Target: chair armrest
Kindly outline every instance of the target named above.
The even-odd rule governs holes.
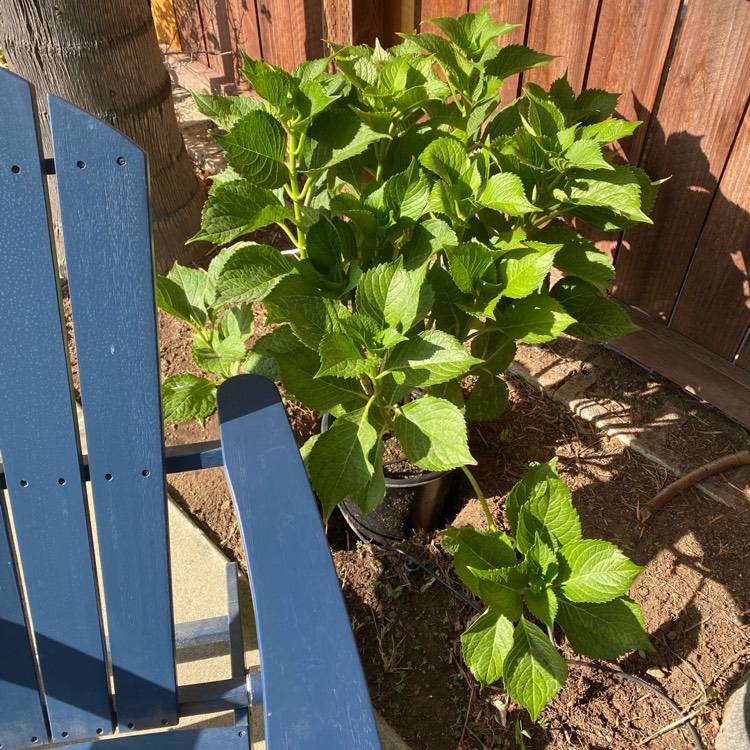
[[[354,639],[315,500],[279,394],[273,382],[256,375],[238,375],[221,384],[217,395],[220,429],[226,475],[235,506],[247,559],[260,653],[266,739],[268,750],[366,750],[380,747],[371,705]]]

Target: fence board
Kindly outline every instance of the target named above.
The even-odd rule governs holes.
[[[627,0],[603,0],[589,68],[586,79],[586,87],[621,92],[617,110],[620,115],[628,119],[638,119],[645,122],[632,137],[623,140],[621,146],[629,162],[637,165],[639,161],[669,48],[682,0],[663,0],[658,3]]]
[[[538,1],[533,2],[529,24],[528,45],[535,50],[559,56],[547,65],[524,74],[524,81],[530,81],[546,87],[568,70],[569,81],[577,92],[582,87],[597,13],[598,0],[569,0],[564,3],[549,3]]]
[[[750,193],[747,189],[747,180],[750,169],[750,114],[746,114],[742,128],[733,149],[710,211],[684,285],[679,297],[670,327],[725,359],[732,361],[741,345],[750,322]]]
[[[323,41],[323,7],[320,0],[259,0],[258,19],[260,36],[264,57],[268,62],[291,71],[297,64],[306,60],[322,56],[325,52]]]
[[[174,0],[174,6],[182,50],[191,53],[193,59],[204,65],[208,65],[208,57],[205,52],[204,34],[197,0]]]
[[[626,232],[624,248],[630,246],[629,251],[621,251],[618,258],[616,295],[621,299],[664,321],[668,320],[686,272],[744,109],[750,83],[750,4],[745,0],[728,0],[719,6],[712,0],[690,0],[658,116],[658,123],[646,163],[646,170],[653,179],[674,175],[663,187],[652,216],[654,227],[642,227]]]
[[[151,5],[151,9],[158,40],[167,44],[170,49],[180,51],[182,50],[179,32],[175,15],[175,9],[173,0],[152,0]]]
[[[252,59],[261,59],[262,53],[255,3],[247,0],[230,0],[227,7],[228,15],[228,22],[232,49],[234,53],[235,65],[235,80],[240,81],[244,80],[239,73],[241,62],[238,48],[242,48]]]
[[[420,20],[423,21],[432,18],[448,16],[452,16],[457,17],[467,12],[468,4],[467,0],[421,0],[420,4],[421,8]],[[430,31],[436,30],[431,27]]]

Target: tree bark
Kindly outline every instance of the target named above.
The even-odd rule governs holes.
[[[203,254],[207,247],[183,244],[199,229],[204,192],[194,173],[179,131],[173,106],[170,77],[162,61],[148,0],[0,0],[0,45],[5,51],[10,69],[35,84],[42,123],[44,149],[50,151],[46,104],[46,92],[54,93],[108,122],[143,148],[149,156],[153,231],[157,269],[163,273],[178,259],[188,263]]]

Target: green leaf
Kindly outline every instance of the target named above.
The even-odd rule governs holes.
[[[263,105],[259,100],[248,96],[232,96],[212,94],[201,94],[195,91],[190,91],[197,108],[200,112],[225,130],[230,130],[239,119],[250,111],[262,109]]]
[[[329,333],[322,338],[319,348],[319,352],[321,359],[321,366],[316,376],[330,375],[348,378],[355,377],[367,371],[373,365],[365,359],[355,343],[346,334]]]
[[[433,298],[431,286],[425,283],[426,265],[412,271],[404,269],[402,258],[396,262],[381,264],[371,269],[362,275],[357,286],[356,299],[357,310],[364,312],[383,326],[388,325],[405,334],[414,323],[423,318],[430,306]]]
[[[544,229],[540,236],[547,243],[561,243],[562,247],[555,256],[554,265],[566,274],[578,277],[591,284],[600,291],[605,292],[609,289],[615,276],[615,269],[609,257],[595,248],[595,246],[570,227],[562,223],[553,222]]]
[[[444,399],[455,405],[464,414],[465,406],[463,394],[458,378],[447,382],[434,385],[429,387],[429,394],[436,397]]]
[[[554,56],[537,52],[523,45],[514,44],[502,47],[494,57],[486,62],[485,73],[504,79],[512,75],[534,68],[542,66],[552,60]]]
[[[556,300],[544,293],[537,293],[518,300],[513,300],[503,314],[498,318],[496,326],[510,338],[528,343],[541,343],[553,340],[575,321]]]
[[[469,572],[474,576],[477,582],[480,597],[487,603],[490,608],[504,615],[510,620],[514,622],[520,618],[523,610],[522,594],[527,584],[518,566],[489,570],[480,570],[469,567]]]
[[[218,327],[219,333],[223,338],[234,337],[245,339],[249,338],[253,334],[254,328],[254,312],[251,304],[243,303],[227,309],[226,308],[219,320]]]
[[[191,305],[183,287],[168,277],[156,275],[156,302],[158,307],[167,313],[192,324],[198,321],[202,323],[205,322],[205,315],[202,310],[198,310]]]
[[[409,218],[417,222],[422,216],[432,187],[426,176],[414,160],[407,170],[395,175],[384,184],[383,191],[384,209],[393,212],[396,216]]]
[[[474,621],[461,636],[462,655],[465,662],[483,688],[501,678],[503,674],[503,664],[513,644],[513,624],[503,615],[488,609]]]
[[[419,157],[419,161],[423,166],[436,174],[449,184],[454,185],[460,183],[471,166],[464,146],[458,139],[451,137],[440,137],[429,144]]]
[[[653,647],[649,641],[640,607],[626,596],[606,603],[574,603],[560,597],[557,620],[563,629],[572,647],[576,652],[595,659],[611,660],[635,650],[653,651]]]
[[[490,570],[515,566],[518,559],[508,535],[500,531],[479,531],[469,525],[460,527],[449,526],[442,532],[440,543],[447,552],[453,556],[453,563],[457,574],[469,589],[479,597],[479,582],[472,570]]]
[[[548,463],[533,464],[523,479],[516,483],[506,496],[505,509],[510,526],[514,534],[518,535],[518,517],[521,507],[529,501],[534,494],[539,484],[549,478],[559,478],[555,467],[557,459],[553,458]]]
[[[418,466],[429,471],[444,471],[475,462],[469,451],[465,421],[460,411],[450,402],[429,395],[408,403],[397,412],[394,425],[395,434],[408,458]]]
[[[580,93],[576,101],[576,109],[586,113],[586,120],[590,120],[594,122],[602,120],[612,115],[620,95],[616,93],[612,93],[599,89],[588,89]]]
[[[217,285],[220,301],[250,302],[263,300],[282,278],[292,272],[293,266],[280,252],[271,246],[253,243],[241,243],[236,246],[233,254],[226,259],[218,275]]]
[[[436,324],[440,329],[448,331],[460,331],[469,319],[469,315],[463,310],[463,305],[468,305],[471,301],[471,296],[459,290],[448,271],[436,264],[430,268],[427,277],[430,285],[434,292],[434,300],[432,311]]]
[[[382,503],[386,494],[386,486],[382,460],[385,447],[383,440],[378,440],[374,450],[374,457],[371,459],[374,467],[372,476],[367,484],[361,489],[351,494],[351,498],[364,514],[369,513]]]
[[[286,71],[263,60],[253,60],[243,53],[243,72],[259,96],[278,109],[283,109],[289,106],[291,97],[299,83]]]
[[[517,349],[515,342],[499,331],[490,330],[478,334],[471,342],[471,354],[480,359],[484,360],[481,369],[496,375],[504,372],[508,367],[515,357]]]
[[[597,295],[590,306],[576,316],[577,322],[569,327],[567,332],[585,341],[594,342],[602,342],[619,338],[638,329],[631,321],[627,313],[616,303],[601,296]]]
[[[479,377],[474,384],[471,394],[466,404],[465,416],[467,420],[493,420],[499,418],[507,408],[509,400],[509,390],[506,382],[502,379],[489,372],[480,371]]]
[[[180,422],[203,418],[212,414],[216,406],[216,390],[219,383],[188,373],[167,377],[162,384],[163,416],[166,422]]]
[[[634,579],[644,569],[635,564],[619,550],[617,546],[607,541],[592,539],[581,539],[563,545],[559,552],[563,562],[558,579],[565,597],[572,602],[608,602],[627,593]]]
[[[473,294],[478,282],[493,264],[493,255],[487,247],[476,241],[471,241],[447,248],[446,253],[449,263],[449,271],[458,288],[465,293]]]
[[[224,375],[231,369],[233,365],[238,364],[245,359],[247,352],[243,339],[238,337],[231,337],[212,342],[212,345],[200,344],[194,345],[191,352],[192,358],[196,365],[207,372],[218,375]]]
[[[183,289],[188,303],[201,321],[205,321],[207,306],[212,306],[215,301],[215,288],[207,273],[199,269],[184,267],[176,262],[166,277]]]
[[[550,293],[553,298],[560,302],[569,314],[577,319],[593,304],[595,299],[599,296],[596,288],[580,279],[573,276],[569,276],[559,281],[552,289]]]
[[[581,538],[581,526],[579,516],[572,503],[570,491],[563,481],[557,478],[547,478],[538,484],[528,501],[520,508],[516,541],[519,549],[524,553],[534,546],[537,535],[547,544],[557,549]]]
[[[229,165],[238,173],[260,187],[279,188],[289,180],[289,170],[284,161],[286,153],[287,141],[286,135],[280,123],[270,114],[261,110],[252,110],[235,123],[234,128],[226,135],[214,137],[224,147]]]
[[[285,389],[309,408],[321,411],[328,411],[339,404],[354,405],[359,402],[363,404],[366,398],[359,382],[355,379],[324,376],[315,377],[321,366],[320,358],[316,351],[305,347],[288,352],[274,352],[273,355],[280,369],[281,379]]]
[[[365,486],[373,475],[374,468],[370,459],[370,454],[379,438],[378,431],[369,423],[367,410],[362,409],[355,418],[337,419],[327,431],[323,433],[310,450],[307,466],[313,486],[321,501],[325,518],[329,516],[340,501],[356,492]]]
[[[451,335],[439,330],[427,330],[410,339],[399,344],[395,347],[385,363],[387,369],[399,374],[395,376],[398,382],[399,378],[413,387],[420,386],[426,387],[451,380],[464,374],[474,365],[481,361],[475,358]]]
[[[203,207],[201,229],[190,241],[204,240],[223,245],[239,237],[271,224],[293,219],[294,215],[272,191],[255,185],[249,180],[240,179],[214,185]]]
[[[554,592],[549,588],[544,587],[537,591],[529,590],[524,595],[524,601],[530,612],[542,622],[552,628],[558,611],[558,601]]]
[[[568,676],[568,669],[565,661],[544,633],[535,625],[522,618],[513,633],[513,645],[504,662],[503,671],[504,686],[511,697],[528,711],[534,722],[537,718],[540,712],[561,689]]]
[[[591,140],[606,144],[619,140],[632,134],[642,122],[640,121],[629,121],[618,118],[609,118],[600,122],[586,126],[581,131],[583,139]]]
[[[438,219],[425,219],[415,226],[411,239],[400,249],[404,262],[404,267],[408,270],[412,270],[422,266],[435,254],[449,245],[457,244],[456,234],[449,224]]]
[[[498,282],[504,285],[503,296],[518,299],[540,291],[553,265],[556,254],[562,245],[550,245],[545,243],[527,240],[524,247],[511,250],[503,254],[498,264]]]
[[[494,175],[488,180],[485,188],[478,200],[483,205],[511,216],[521,216],[537,209],[528,201],[521,178],[517,175],[505,172]]]
[[[577,140],[566,150],[565,155],[566,160],[576,167],[584,169],[593,170],[603,169],[608,170],[614,170],[614,168],[604,159],[600,144],[593,140]]]

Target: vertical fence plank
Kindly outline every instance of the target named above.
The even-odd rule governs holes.
[[[151,9],[158,39],[169,46],[173,50],[181,51],[182,47],[175,13],[174,0],[152,0]]]
[[[450,16],[457,17],[468,11],[468,0],[421,0],[420,6],[421,10],[419,21],[422,22],[431,18]]]
[[[231,48],[233,52],[234,78],[235,82],[241,86],[248,85],[241,72],[242,60],[239,51],[240,47],[251,59],[261,59],[262,53],[255,2],[248,2],[248,0],[229,0],[227,9]]]
[[[530,81],[546,87],[567,71],[569,80],[574,90],[578,91],[583,85],[599,0],[568,0],[564,3],[550,3],[539,0],[533,0],[529,24],[528,45],[541,52],[559,56],[546,66],[530,71],[524,75],[524,82]]]
[[[718,5],[711,0],[690,0],[657,118],[657,123],[646,163],[646,171],[655,179],[672,175],[672,179],[663,186],[652,217],[654,226],[636,228],[626,232],[624,245],[618,257],[616,296],[663,321],[668,321],[685,275],[744,110],[750,84],[750,5],[746,0],[728,0]]]
[[[320,0],[258,0],[258,22],[264,58],[269,62],[290,71],[299,63],[325,54],[325,47],[323,41],[323,24],[324,10]]]
[[[205,51],[205,45],[204,34],[197,0],[174,0],[174,8],[182,49],[186,52],[192,53],[193,58],[204,65],[208,65],[208,57]]]
[[[233,52],[226,5],[226,0],[198,0],[204,32],[204,42],[207,54],[208,67],[228,82],[232,81],[234,77]]]
[[[750,171],[750,114],[746,113],[741,131],[734,146],[712,205],[684,285],[678,300],[670,327],[731,362],[743,341],[750,322],[750,193],[748,189],[748,175]]]
[[[385,0],[384,4],[383,21],[383,36],[385,43],[389,46],[400,43],[403,40],[396,34],[399,32],[409,33],[416,29],[418,22],[416,15],[416,4],[415,0]]]
[[[586,81],[587,88],[601,88],[622,93],[616,110],[624,118],[641,120],[645,123],[633,135],[620,144],[630,163],[637,164],[640,158],[677,18],[683,0],[665,0],[656,3],[627,0],[603,0]]]

